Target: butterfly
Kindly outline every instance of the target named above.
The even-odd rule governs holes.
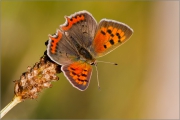
[[[87,89],[90,82],[91,77],[92,73],[92,65],[96,64],[96,59],[105,55],[109,53],[121,45],[129,39],[133,32],[133,30],[127,25],[123,23],[114,20],[106,19],[102,19],[98,24],[92,15],[88,11],[83,10],[75,13],[69,16],[65,16],[66,21],[64,24],[60,25],[60,29],[56,30],[56,34],[49,35],[49,39],[47,47],[47,53],[51,60],[62,66],[61,69],[65,76],[72,85],[79,90],[83,91]]]

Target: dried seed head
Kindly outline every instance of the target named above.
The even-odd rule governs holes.
[[[26,98],[33,99],[34,99],[38,97],[39,92],[41,92],[44,88],[48,88],[52,87],[52,86],[51,82],[59,80],[58,76],[56,74],[61,72],[60,69],[61,66],[50,60],[48,56],[47,55],[43,55],[45,56],[41,57],[39,62],[35,63],[36,64],[32,67],[28,66],[27,69],[28,70],[21,75],[19,80],[15,80],[14,92],[16,96],[20,96],[23,99],[28,99]]]

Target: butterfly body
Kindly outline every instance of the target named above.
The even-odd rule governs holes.
[[[84,91],[88,86],[89,85],[92,72],[92,67],[91,65],[95,63],[97,58],[103,56],[107,54],[113,50],[118,47],[123,43],[128,40],[131,35],[132,35],[133,31],[130,27],[122,23],[113,20],[103,19],[101,20],[99,24],[98,25],[96,21],[94,18],[89,12],[85,11],[81,11],[66,17],[66,23],[60,26],[60,30],[57,30],[56,34],[52,35],[49,35],[49,39],[47,49],[48,56],[55,62],[58,64],[62,65],[61,69],[66,77],[73,86],[78,89],[82,91]]]

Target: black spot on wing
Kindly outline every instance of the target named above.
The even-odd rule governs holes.
[[[109,41],[111,45],[114,45],[114,40],[112,39]]]
[[[116,33],[116,35],[118,38],[119,40],[121,37],[119,33],[118,33]]]
[[[106,33],[105,32],[101,30],[101,32],[104,36]]]
[[[111,34],[111,37],[114,37],[114,34]]]
[[[109,28],[107,31],[110,35],[112,32]]]
[[[82,76],[87,77],[87,75],[86,74],[82,74]]]

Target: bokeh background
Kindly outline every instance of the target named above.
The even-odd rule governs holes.
[[[27,100],[19,104],[10,111],[3,119],[178,119],[179,117],[179,1],[118,1],[52,1],[5,1],[1,1],[1,30],[0,35],[1,43],[1,108],[5,107],[13,98],[14,83],[11,81],[18,79],[22,73],[26,71],[28,66],[33,66],[43,54],[46,48],[44,44],[48,38],[48,34],[54,34],[59,26],[65,22],[64,16],[73,14],[78,11],[85,10],[89,11],[95,18],[98,22],[103,18],[113,19],[127,24],[134,30],[134,34],[129,41],[114,51],[98,60],[116,62],[119,66],[101,63],[98,64],[99,75],[101,90],[98,90],[95,68],[94,70],[89,88],[83,92],[79,91],[71,86],[71,85],[66,79],[63,74],[59,74],[60,80],[53,83],[53,87],[45,90],[39,95],[38,99],[32,100]]]

